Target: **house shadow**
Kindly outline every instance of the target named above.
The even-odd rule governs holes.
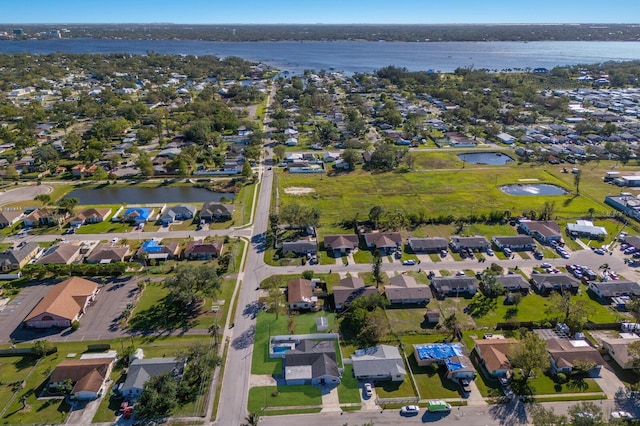
[[[11,340],[17,342],[26,342],[61,334],[63,330],[59,328],[39,329],[31,329],[24,327],[20,324],[10,335]]]

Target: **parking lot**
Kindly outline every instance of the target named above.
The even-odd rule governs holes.
[[[128,303],[132,302],[137,291],[137,279],[128,277],[108,281],[103,285],[99,282],[100,290],[96,298],[80,321],[80,327],[77,331],[55,329],[49,330],[34,330],[21,328],[22,321],[57,281],[48,281],[43,283],[33,284],[26,287],[0,311],[0,343],[9,343],[12,339],[17,342],[33,340],[46,337],[49,341],[67,341],[112,339],[128,334],[115,325],[117,319]]]

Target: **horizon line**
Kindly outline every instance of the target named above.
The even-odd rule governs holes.
[[[424,23],[391,23],[361,22],[323,23],[312,23],[308,22],[294,23],[290,22],[268,23],[261,23],[257,22],[249,23],[245,22],[193,23],[159,22],[0,22],[0,25],[187,25],[198,26],[221,25],[305,25],[319,26],[340,25],[362,25],[391,26],[435,26],[458,25],[496,26],[505,25],[609,25],[617,25],[640,26],[640,22],[540,22],[484,22],[480,23],[476,22]]]

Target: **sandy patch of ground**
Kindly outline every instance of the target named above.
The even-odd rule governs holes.
[[[525,178],[523,179],[518,179],[519,182],[536,182],[540,180],[536,178]]]
[[[287,187],[289,188],[284,188],[284,192],[287,194],[296,195],[304,195],[316,192],[314,188],[302,187]]]

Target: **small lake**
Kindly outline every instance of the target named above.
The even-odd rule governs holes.
[[[499,165],[503,165],[510,162],[514,162],[514,159],[507,155],[502,153],[494,152],[478,152],[476,153],[468,153],[458,154],[457,157],[461,160],[467,163],[474,164]]]
[[[513,184],[502,186],[500,189],[505,193],[511,195],[521,196],[544,195],[562,195],[567,193],[567,191],[558,186],[550,184]]]
[[[148,187],[139,187],[135,186],[121,187],[108,186],[99,188],[85,188],[73,190],[63,198],[78,198],[81,205],[104,204],[119,204],[123,203],[130,204],[169,203],[188,203],[212,201],[220,201],[223,197],[229,200],[235,198],[235,194],[229,193],[213,192],[203,188],[198,188],[186,186]]]

